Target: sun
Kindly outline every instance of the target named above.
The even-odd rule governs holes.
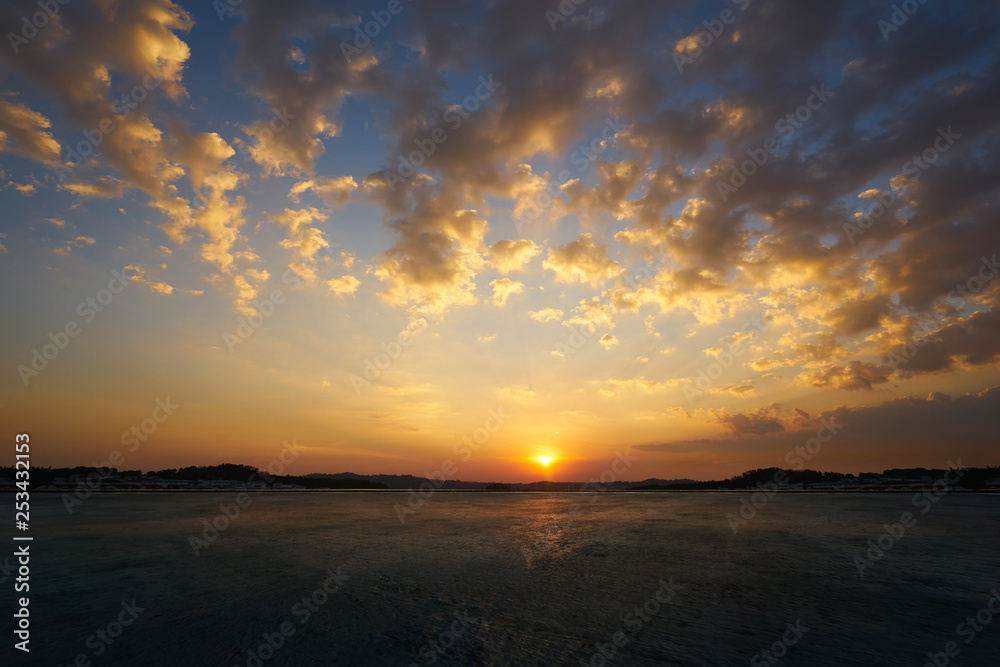
[[[550,465],[553,459],[550,457],[539,457],[538,460],[541,465],[547,467]]]

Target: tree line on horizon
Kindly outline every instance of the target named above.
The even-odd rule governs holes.
[[[84,480],[88,478],[102,480],[114,475],[125,477],[155,477],[166,480],[205,481],[224,481],[245,482],[262,481],[269,486],[275,484],[296,484],[308,489],[389,489],[385,484],[361,478],[332,478],[283,475],[273,475],[256,467],[242,464],[225,463],[211,466],[190,466],[182,468],[166,469],[144,473],[140,470],[121,470],[88,466],[78,466],[70,468],[31,468],[29,489],[52,485],[57,478]],[[0,467],[0,478],[15,478],[13,467]]]
[[[882,473],[862,472],[857,475],[832,472],[824,472],[807,469],[796,470],[772,467],[750,470],[728,479],[664,485],[651,484],[635,487],[634,490],[704,490],[724,488],[733,490],[756,488],[762,485],[774,486],[777,473],[784,473],[785,484],[805,484],[834,483],[857,477],[863,481],[876,482],[884,478],[916,481],[926,478],[937,480],[944,478],[945,469],[907,468],[886,469]],[[981,468],[964,468],[959,486],[968,489],[983,489],[989,480],[1000,478],[1000,466]]]
[[[287,475],[274,475],[250,465],[226,463],[210,466],[191,466],[147,472],[83,466],[68,468],[31,468],[30,488],[49,486],[59,477],[70,480],[105,479],[111,475],[195,481],[232,481],[236,482],[263,481],[268,485],[279,484],[295,484],[308,489],[391,489],[387,485],[363,474],[348,478],[342,475],[315,474],[299,476]],[[941,479],[946,471],[942,469],[910,468],[887,469],[881,473],[863,472],[858,475],[810,470],[793,470],[771,467],[750,470],[727,479],[663,484],[635,484],[627,490],[683,490],[748,489],[775,483],[776,473],[783,472],[786,480],[785,484],[805,484],[834,483],[857,477],[874,482],[884,477],[906,480]],[[984,489],[987,481],[1000,478],[1000,466],[981,468],[964,468],[959,486],[968,489]],[[481,490],[519,490],[520,484],[484,483]],[[0,479],[15,479],[14,467],[0,467]],[[413,488],[418,488],[425,478],[406,475],[412,479]],[[554,487],[564,483],[551,483]]]

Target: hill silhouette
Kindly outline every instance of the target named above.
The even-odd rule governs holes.
[[[595,481],[579,482],[540,481],[528,483],[509,483],[493,481],[434,480],[414,475],[362,475],[354,473],[316,473],[305,475],[274,475],[250,465],[226,463],[212,466],[191,466],[147,472],[83,466],[68,468],[31,468],[29,489],[44,490],[79,487],[119,489],[190,489],[195,490],[241,488],[301,489],[411,490],[556,491],[654,491],[753,490],[763,486],[792,489],[861,490],[894,489],[904,490],[910,486],[929,485],[944,478],[945,469],[907,468],[886,469],[881,473],[865,472],[854,475],[845,473],[760,467],[723,480],[660,479],[652,478],[640,481],[616,481],[603,484]],[[960,479],[954,487],[969,490],[1000,490],[1000,466],[983,468],[962,468]],[[0,466],[0,490],[15,490],[15,469]]]

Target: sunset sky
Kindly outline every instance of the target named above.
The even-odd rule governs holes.
[[[708,2],[467,0],[283,1],[50,0],[51,17],[35,2],[6,2],[0,14],[0,261],[4,322],[0,359],[0,420],[6,434],[30,431],[34,466],[92,465],[121,450],[127,468],[150,469],[229,462],[266,465],[293,439],[302,452],[287,471],[426,474],[453,460],[460,480],[587,481],[629,447],[635,460],[622,478],[720,478],[758,467],[791,467],[788,454],[831,423],[836,431],[806,465],[851,473],[897,466],[996,465],[1000,408],[1000,56],[1000,2],[894,3],[782,0]],[[483,441],[466,462],[454,446],[466,437]],[[126,446],[133,425],[143,434],[139,446]]]

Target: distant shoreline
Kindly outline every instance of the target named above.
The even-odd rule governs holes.
[[[421,489],[277,489],[255,488],[230,488],[228,489],[92,489],[89,493],[110,495],[121,494],[166,494],[277,493],[307,494],[312,493],[397,493],[408,494],[421,491]],[[507,490],[477,489],[435,489],[434,493],[452,494],[463,493],[507,495],[515,494],[627,494],[690,493],[694,494],[719,493],[758,493],[760,489],[749,488],[747,489],[647,489],[643,490],[623,489],[609,489],[601,491],[590,490]],[[768,489],[768,493],[789,494],[904,494],[925,492],[929,487],[908,489]],[[1000,495],[1000,489],[961,489],[951,488],[949,494],[977,494]],[[73,489],[32,489],[31,494],[54,494],[67,493]],[[13,493],[17,490],[2,489],[0,493]]]

